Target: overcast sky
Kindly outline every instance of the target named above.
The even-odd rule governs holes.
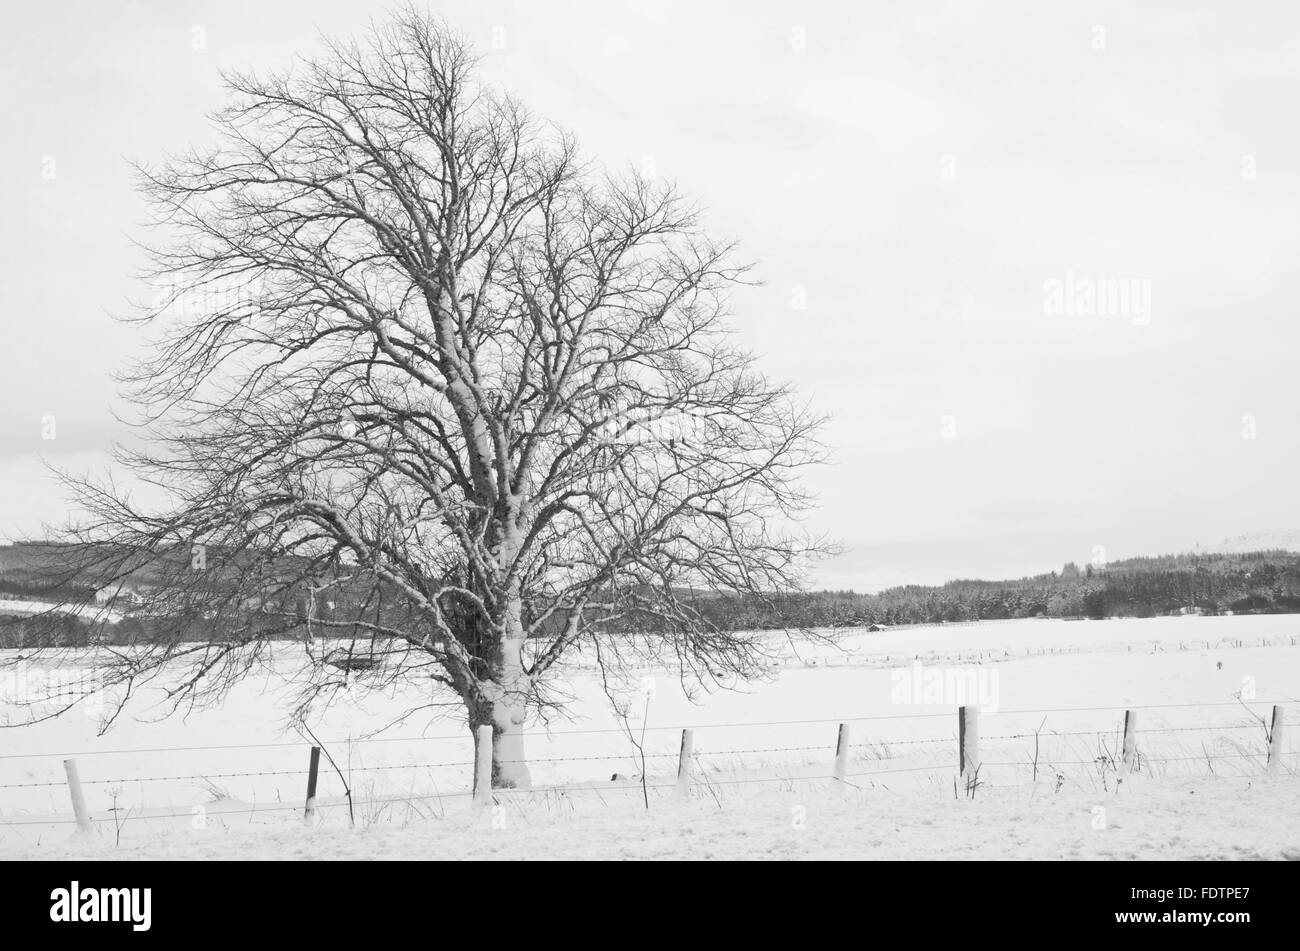
[[[1293,368],[1300,336],[1300,7],[1293,3],[669,3],[605,2],[431,3],[482,48],[484,75],[575,133],[589,157],[672,179],[707,207],[714,232],[738,239],[764,285],[736,296],[736,326],[771,375],[788,380],[834,420],[826,435],[836,462],[811,480],[822,505],[813,523],[841,539],[850,552],[821,568],[821,584],[867,590],[895,582],[1014,576],[1085,561],[1102,545],[1110,558],[1177,550],[1243,533],[1294,528],[1300,413]],[[354,34],[387,7],[353,0],[100,3],[5,4],[0,15],[0,261],[0,315],[0,537],[29,533],[67,512],[40,459],[81,470],[105,465],[104,448],[123,435],[113,416],[112,370],[133,351],[136,331],[115,324],[140,262],[130,243],[145,215],[124,162],[206,141],[205,112],[223,103],[220,69],[277,67],[314,50],[316,32]]]

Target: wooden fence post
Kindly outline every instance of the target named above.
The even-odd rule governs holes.
[[[974,706],[960,706],[959,711],[959,775],[968,782],[973,781],[978,774],[980,763],[978,735],[978,708]]]
[[[303,819],[305,824],[309,823],[314,815],[320,757],[321,749],[316,746],[312,746],[310,751],[309,768],[305,806]]]
[[[685,797],[689,795],[692,775],[693,747],[693,730],[683,728],[681,743],[677,784],[677,789],[680,796]]]
[[[1125,714],[1122,754],[1122,763],[1125,770],[1131,772],[1137,761],[1136,739],[1137,733],[1137,715],[1135,710],[1127,710]]]
[[[478,741],[476,752],[476,764],[474,794],[474,800],[477,805],[492,806],[492,763],[493,729],[492,725],[480,725],[477,730]]]
[[[1280,705],[1274,705],[1269,738],[1269,748],[1266,772],[1271,775],[1275,775],[1280,771],[1283,748],[1283,731],[1285,707]]]
[[[64,766],[71,797],[73,809],[78,829],[82,832],[90,832],[91,824],[86,806],[75,760],[71,758],[64,760]]]
[[[849,727],[847,723],[840,723],[838,732],[834,778],[841,782],[845,782],[850,738]]]

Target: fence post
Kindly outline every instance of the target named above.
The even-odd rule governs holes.
[[[960,706],[959,711],[959,775],[968,782],[976,778],[980,764],[978,737],[978,708],[974,706]]]
[[[1127,710],[1125,714],[1122,754],[1122,763],[1125,771],[1132,771],[1136,761],[1136,755],[1137,715],[1135,710]]]
[[[834,778],[841,782],[846,782],[846,772],[850,740],[849,727],[848,723],[840,723],[838,733]]]
[[[64,759],[64,766],[71,797],[73,809],[78,829],[83,832],[90,832],[91,824],[85,803],[75,759]]]
[[[305,806],[303,819],[305,824],[309,823],[314,815],[320,757],[321,749],[316,746],[312,746],[310,751],[309,768]]]
[[[492,763],[493,729],[492,725],[482,725],[477,728],[478,742],[476,752],[476,766],[474,792],[474,800],[477,805],[492,806]]]
[[[693,730],[683,728],[681,743],[677,784],[677,789],[680,796],[685,797],[689,795],[692,775],[693,747]]]
[[[1279,773],[1283,749],[1283,729],[1285,708],[1281,705],[1274,705],[1272,716],[1268,757],[1266,768],[1267,774],[1274,775]]]

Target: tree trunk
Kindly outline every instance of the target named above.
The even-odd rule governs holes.
[[[505,701],[494,702],[479,700],[471,711],[469,727],[474,738],[476,758],[479,744],[478,727],[484,725],[492,726],[492,768],[491,779],[493,788],[528,788],[532,783],[526,760],[523,728],[524,710],[522,704],[517,706]]]
[[[493,727],[492,780],[493,788],[528,788],[531,784],[524,744],[524,729],[530,685],[523,664],[522,652],[524,641],[522,622],[522,606],[517,598],[511,601],[502,625],[499,646],[490,681],[479,683],[479,696],[469,704],[469,726],[475,737],[476,753],[478,740],[477,727],[485,724]]]

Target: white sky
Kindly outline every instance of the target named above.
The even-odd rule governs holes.
[[[1019,575],[1088,559],[1100,544],[1111,558],[1176,550],[1242,533],[1293,528],[1300,415],[1292,381],[1300,287],[1300,8],[1293,3],[792,3],[520,2],[430,4],[481,45],[485,74],[574,132],[591,158],[649,168],[703,201],[718,235],[737,237],[765,285],[736,297],[737,327],[773,376],[788,379],[835,420],[827,433],[837,462],[811,479],[823,503],[814,521],[852,549],[820,572],[823,585],[869,589],[894,582]],[[0,13],[0,262],[0,488],[0,536],[31,532],[67,511],[39,459],[77,468],[102,464],[104,447],[122,434],[112,416],[112,371],[130,351],[134,331],[114,324],[139,262],[129,242],[145,212],[131,188],[124,156],[152,159],[205,138],[204,112],[222,103],[218,69],[276,66],[313,49],[315,32],[353,33],[387,6],[353,0],[5,4]],[[1150,315],[1046,314],[1045,285],[1121,277],[1151,291]],[[42,440],[43,416],[56,417],[56,439]],[[1255,439],[1243,439],[1244,416],[1253,416]]]

